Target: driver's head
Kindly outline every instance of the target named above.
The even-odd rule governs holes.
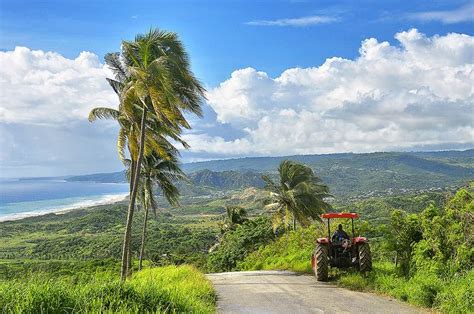
[[[342,229],[342,224],[339,224],[338,226],[338,230],[342,230],[343,228]]]

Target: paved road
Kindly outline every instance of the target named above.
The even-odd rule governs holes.
[[[337,313],[421,313],[418,309],[412,307],[390,298],[367,293],[356,292],[337,287],[331,284],[318,282],[313,276],[284,271],[255,271],[251,272],[239,272],[210,274],[206,276],[214,283],[218,296],[218,313]]]

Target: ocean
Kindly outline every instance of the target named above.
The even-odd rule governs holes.
[[[46,178],[44,179],[0,179],[0,221],[12,220],[49,213],[63,211],[72,209],[116,202],[125,199],[128,194],[129,188],[128,184],[124,183],[106,183],[84,182],[71,182],[63,180]]]

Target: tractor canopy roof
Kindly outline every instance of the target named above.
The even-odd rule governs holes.
[[[338,218],[350,218],[354,219],[359,217],[360,216],[356,213],[326,213],[321,215],[321,218],[331,219]]]

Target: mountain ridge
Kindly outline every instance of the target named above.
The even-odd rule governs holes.
[[[411,153],[387,152],[359,154],[348,153],[319,155],[302,155],[279,157],[254,157],[226,160],[209,161],[182,165],[190,180],[190,186],[199,187],[200,194],[207,189],[227,190],[251,187],[262,187],[261,173],[267,173],[276,177],[277,168],[280,162],[285,159],[290,159],[302,162],[312,167],[315,172],[331,189],[336,196],[347,196],[366,195],[372,193],[390,193],[397,191],[431,189],[441,189],[465,184],[474,178],[474,149],[465,151],[417,152]],[[93,181],[106,183],[125,182],[125,173],[121,172],[94,174],[67,178],[68,181]]]

